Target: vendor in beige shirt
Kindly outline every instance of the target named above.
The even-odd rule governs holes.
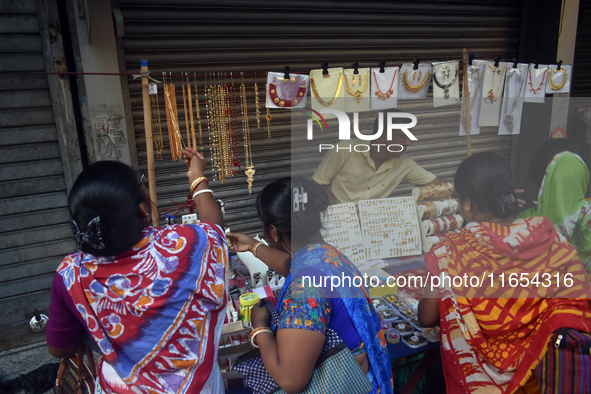
[[[374,141],[362,141],[358,140],[342,141],[334,148],[328,153],[320,164],[313,176],[313,180],[324,187],[328,194],[331,204],[351,202],[368,199],[383,198],[389,197],[400,183],[405,180],[414,185],[423,185],[447,182],[446,181],[425,170],[413,160],[404,154],[406,147],[410,144],[410,140],[402,130],[393,130],[392,135],[392,140],[388,141],[384,132],[380,138]],[[379,147],[371,146],[369,152],[355,152],[352,147],[357,144],[375,145],[384,144]],[[392,144],[398,144],[402,146],[401,152],[390,152],[385,147]],[[377,129],[377,119],[374,127]]]

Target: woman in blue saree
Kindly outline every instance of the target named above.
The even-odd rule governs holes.
[[[372,393],[393,393],[390,364],[384,336],[376,313],[372,305],[365,287],[356,287],[352,279],[361,274],[351,261],[334,247],[324,242],[320,233],[323,214],[328,205],[328,196],[316,182],[295,178],[284,178],[267,185],[257,197],[257,207],[264,234],[270,246],[265,245],[244,234],[228,233],[232,248],[237,251],[250,251],[280,274],[287,276],[277,307],[280,317],[276,335],[269,331],[261,329],[254,340],[259,347],[265,368],[278,385],[286,392],[296,392],[304,388],[311,379],[316,362],[321,354],[327,329],[333,329],[347,346],[373,385]],[[253,330],[268,327],[270,315],[266,306],[253,308],[251,319]],[[339,278],[341,283],[336,287],[337,281],[331,278]]]

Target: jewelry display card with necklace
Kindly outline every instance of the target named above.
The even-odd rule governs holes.
[[[328,68],[328,75],[323,75],[323,69],[315,69],[310,71],[310,87],[312,92],[311,103],[312,109],[319,111],[325,109],[336,109],[346,112],[344,94],[345,89],[343,78],[343,68]],[[323,114],[325,119],[336,118],[336,115],[330,114]]]
[[[354,203],[343,203],[329,206],[322,217],[323,228],[321,230],[321,234],[324,240],[338,249],[344,254],[358,267],[365,259],[362,236],[358,218],[356,208]]]
[[[434,107],[437,107],[456,104],[459,102],[459,61],[450,61],[448,62],[441,62],[433,63],[433,95]]]
[[[571,65],[563,65],[559,70],[556,65],[550,65],[548,71],[547,75],[547,79],[546,94],[564,93],[568,93],[570,90]]]
[[[460,125],[460,136],[466,136],[466,116],[470,121],[470,134],[473,135],[480,134],[480,128],[478,125],[480,110],[483,102],[482,97],[483,94],[482,87],[487,61],[481,60],[473,60],[471,65],[467,65],[469,98],[463,98],[462,103]],[[466,110],[466,105],[468,105],[469,110]]]
[[[285,73],[275,72],[267,72],[267,85],[268,89],[266,97],[266,108],[281,108],[288,109],[305,107],[307,103],[307,96],[309,80],[309,76],[300,74],[291,74],[289,79],[284,79]]]
[[[413,70],[415,64],[411,63],[405,63],[400,67],[399,90],[398,97],[402,99],[418,99],[426,97],[428,91],[432,73],[432,64],[420,63],[417,70]]]
[[[530,64],[527,77],[527,84],[525,92],[524,102],[539,103],[544,103],[545,99],[548,65],[538,65],[538,68],[536,69],[534,64]]]
[[[371,110],[377,110],[395,108],[397,107],[399,67],[385,67],[383,73],[381,72],[379,67],[371,69]]]
[[[417,206],[412,197],[396,197],[383,199],[364,200],[358,201],[359,214],[366,258],[370,259],[418,255],[422,253],[421,244],[421,233],[417,211]]]
[[[369,99],[370,95],[369,83],[370,75],[369,68],[358,68],[358,74],[354,74],[354,69],[344,69],[344,76],[346,90],[345,93],[346,108],[346,112],[350,113],[355,112],[362,112],[369,111],[370,107]]]
[[[505,85],[501,114],[501,120],[498,132],[499,135],[512,135],[519,134],[520,130],[523,107],[523,102],[527,81],[527,76],[528,64],[519,63],[516,68],[511,68],[507,71]]]
[[[486,126],[499,126],[500,120],[500,115],[504,84],[505,80],[505,73],[512,63],[500,62],[496,67],[494,62],[487,62],[483,83],[482,104],[479,116],[479,121],[478,125],[481,127]]]

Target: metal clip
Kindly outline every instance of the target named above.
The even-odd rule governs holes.
[[[561,342],[563,338],[563,335],[561,334],[560,333],[557,337],[556,341],[555,342],[554,346],[557,348],[559,347]]]
[[[293,188],[293,212],[298,212],[300,209],[300,202],[302,205],[302,210],[305,211],[305,205],[308,201],[308,198],[307,193],[304,192],[304,187],[300,187],[301,191],[298,191],[298,188]]]

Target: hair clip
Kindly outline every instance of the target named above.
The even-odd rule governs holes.
[[[378,63],[378,67],[380,68],[379,72],[382,73],[386,72],[385,71],[386,62],[385,61],[381,61]]]
[[[498,67],[500,62],[501,58],[500,56],[496,56],[495,58],[494,56],[494,67]]]
[[[516,202],[516,199],[513,193],[506,193],[508,194],[501,195],[501,199],[504,204],[512,204]]]
[[[298,188],[293,188],[293,212],[298,212],[300,209],[300,202],[302,205],[302,210],[305,211],[305,205],[308,201],[308,196],[306,192],[304,192],[304,190],[303,185],[298,192]]]
[[[77,248],[81,250],[82,244],[86,244],[94,249],[99,250],[106,248],[101,236],[100,221],[100,216],[96,216],[87,224],[87,228],[85,232],[81,231],[78,225],[74,219],[71,219],[71,223],[73,232],[76,240]]]
[[[422,59],[418,58],[414,58],[412,62],[414,64],[413,69],[413,70],[417,70],[419,68],[420,60]]]

